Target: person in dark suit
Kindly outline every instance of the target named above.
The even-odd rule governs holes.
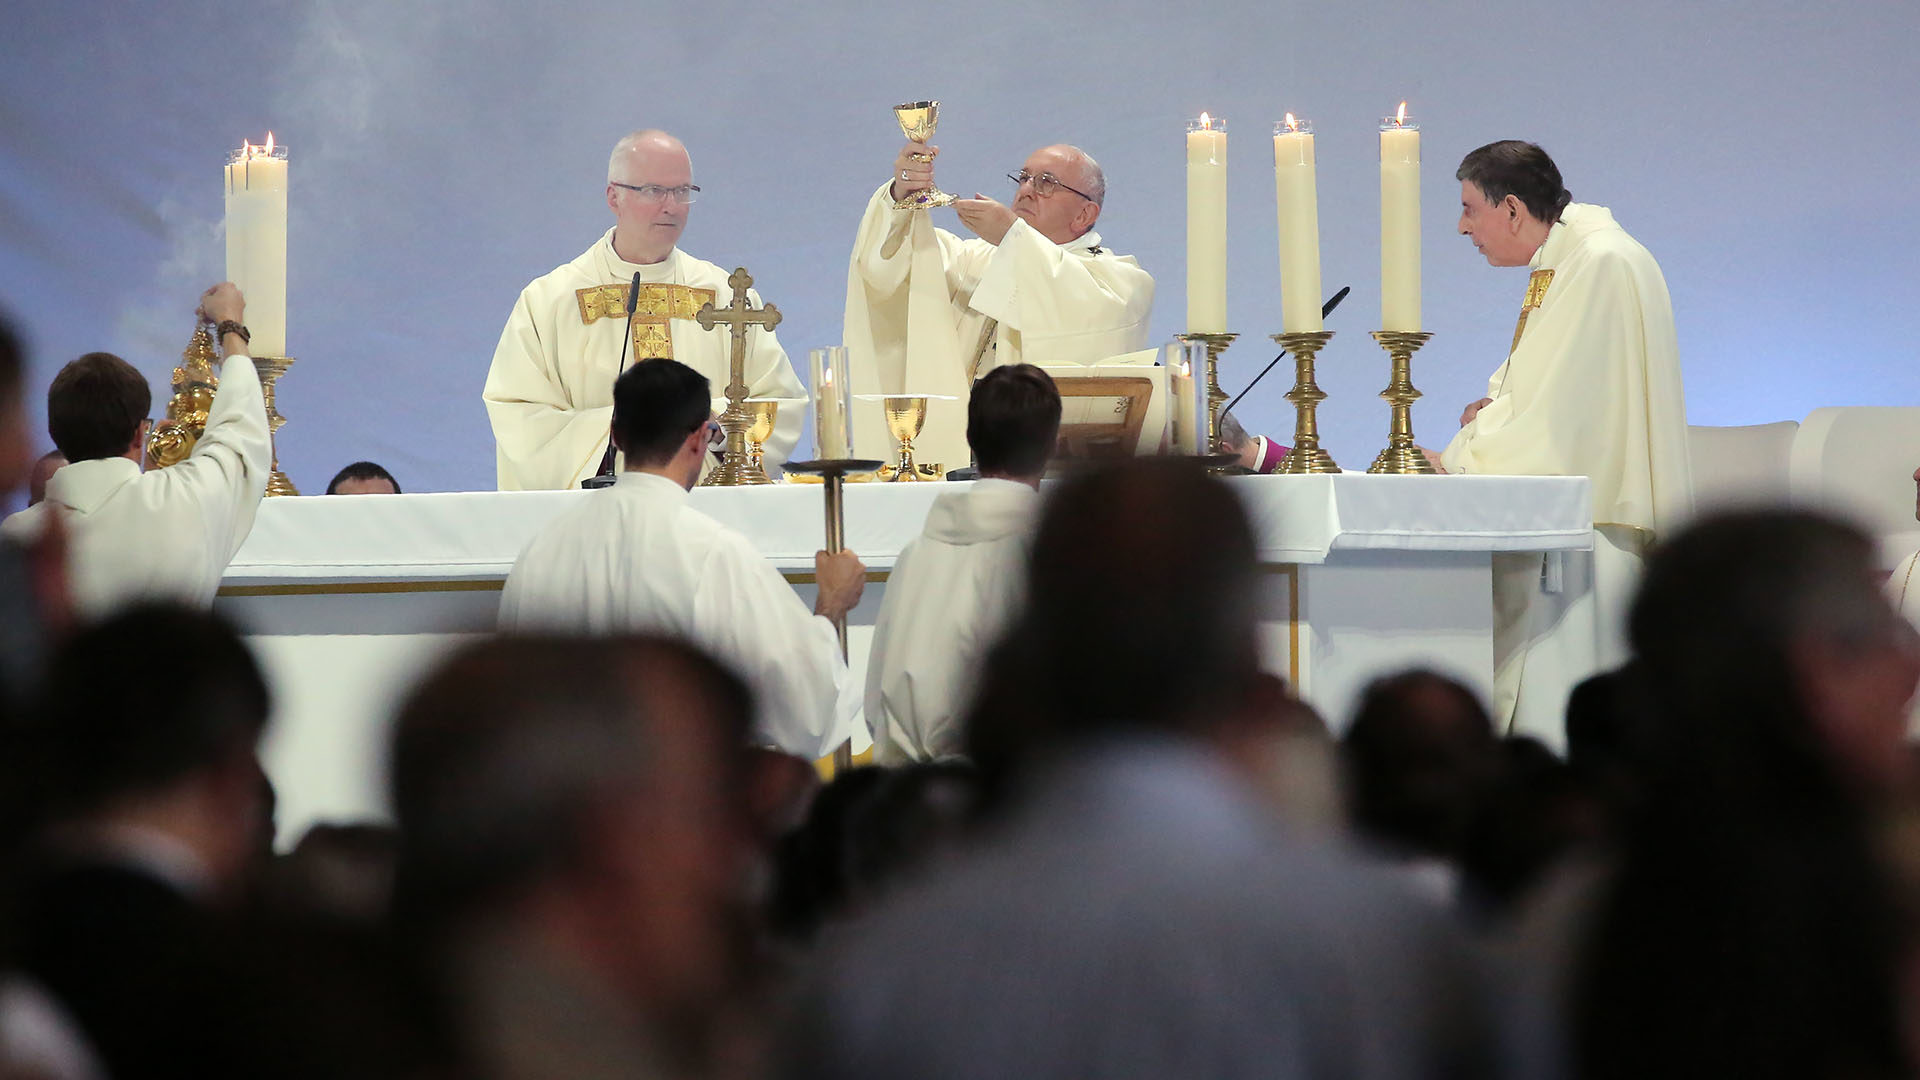
[[[234,629],[210,614],[169,606],[136,607],[74,635],[52,657],[37,708],[19,733],[37,785],[32,836],[12,891],[7,954],[17,975],[35,983],[66,1013],[114,1080],[151,1077],[236,1075],[226,1009],[225,916],[263,843],[265,786],[255,750],[269,711],[269,691],[258,667]]]

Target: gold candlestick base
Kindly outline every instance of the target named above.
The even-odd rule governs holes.
[[[1272,339],[1295,358],[1296,384],[1284,397],[1296,407],[1296,421],[1292,447],[1277,470],[1281,474],[1331,474],[1343,471],[1320,445],[1317,427],[1317,405],[1328,396],[1316,384],[1315,363],[1317,354],[1331,339],[1333,332],[1288,332],[1272,335]]]
[[[1209,471],[1224,472],[1236,457],[1222,446],[1219,431],[1222,406],[1230,399],[1220,386],[1218,380],[1218,364],[1220,355],[1238,337],[1238,333],[1187,333],[1180,336],[1183,341],[1202,343],[1205,350],[1205,382],[1206,422],[1204,435],[1199,450],[1199,457],[1208,460]]]
[[[261,384],[270,433],[271,469],[265,494],[270,497],[299,495],[298,491],[279,466],[277,455],[277,433],[286,422],[286,418],[277,410],[276,382],[294,362],[294,358],[250,356]]]
[[[1392,406],[1388,446],[1380,452],[1367,471],[1372,474],[1413,475],[1435,475],[1438,471],[1414,443],[1410,414],[1412,403],[1422,396],[1409,380],[1411,355],[1431,339],[1431,332],[1375,331],[1371,335],[1390,354],[1391,370],[1389,386],[1379,394]]]

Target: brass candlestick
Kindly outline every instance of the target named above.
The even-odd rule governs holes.
[[[1381,451],[1367,471],[1372,474],[1435,475],[1438,471],[1415,444],[1411,424],[1410,412],[1412,403],[1422,396],[1409,380],[1411,355],[1431,338],[1430,332],[1382,331],[1371,333],[1375,340],[1389,352],[1391,363],[1390,384],[1380,395],[1392,406],[1388,446]]]
[[[1320,446],[1317,427],[1317,405],[1328,396],[1316,385],[1314,365],[1317,353],[1330,341],[1333,332],[1284,332],[1271,337],[1295,358],[1296,384],[1285,396],[1296,407],[1296,421],[1292,448],[1283,460],[1277,471],[1284,474],[1329,474],[1342,472],[1327,451]]]
[[[266,490],[266,496],[291,496],[300,494],[279,466],[277,456],[277,433],[286,422],[286,418],[277,410],[276,382],[295,361],[289,357],[270,357],[252,356],[251,358],[261,384],[270,432],[271,470]]]
[[[1229,460],[1234,456],[1227,453],[1221,445],[1219,430],[1222,406],[1230,399],[1218,383],[1218,363],[1220,355],[1237,337],[1237,333],[1187,333],[1180,336],[1182,341],[1199,342],[1204,346],[1205,368],[1204,396],[1206,420],[1204,434],[1199,450],[1200,457],[1211,459],[1226,453]],[[1224,469],[1224,463],[1210,461],[1210,466]]]

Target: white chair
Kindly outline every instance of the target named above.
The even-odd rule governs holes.
[[[1703,512],[1726,506],[1789,502],[1789,462],[1799,423],[1791,420],[1765,424],[1738,426],[1689,426],[1688,431],[1696,511]]]
[[[1920,545],[1920,526],[1916,526],[1916,492],[1913,472],[1920,463],[1920,407],[1832,407],[1813,410],[1802,423],[1793,444],[1789,467],[1789,485],[1794,502],[1847,516],[1881,540],[1884,565],[1890,566]]]

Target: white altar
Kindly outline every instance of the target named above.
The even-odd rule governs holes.
[[[278,790],[281,841],[290,843],[313,822],[385,816],[382,750],[394,707],[424,666],[461,639],[492,631],[501,586],[520,548],[562,509],[592,492],[485,492],[269,499],[262,505],[252,533],[225,577],[216,607],[246,631],[275,686],[277,708],[262,756]],[[1414,664],[1454,674],[1486,696],[1492,684],[1490,553],[1583,550],[1591,547],[1587,480],[1582,477],[1405,477],[1342,475],[1233,478],[1254,521],[1267,585],[1262,600],[1262,654],[1269,669],[1286,676],[1339,729],[1368,678]],[[813,552],[823,544],[822,496],[817,485],[695,490],[695,506],[749,536],[811,604]],[[869,587],[848,628],[852,666],[861,677],[888,570],[945,484],[852,484],[846,490],[847,543],[869,567]]]

